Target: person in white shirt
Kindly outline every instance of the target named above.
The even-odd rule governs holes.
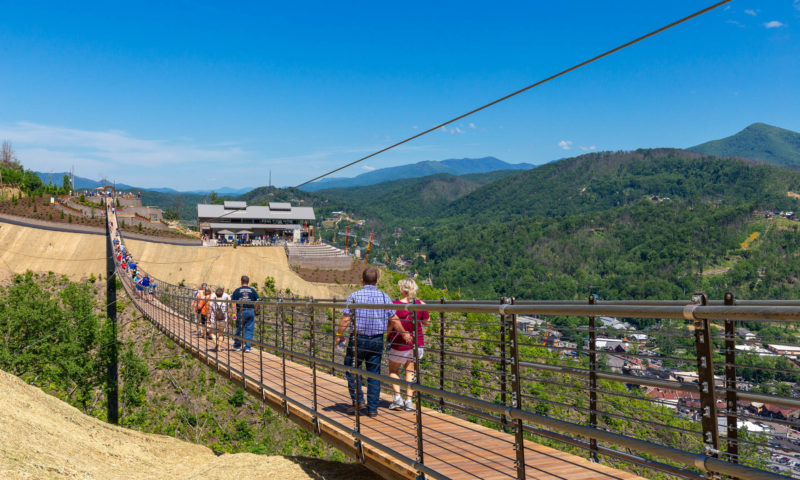
[[[221,338],[226,334],[229,321],[229,317],[234,315],[234,310],[229,302],[231,299],[231,294],[225,293],[223,287],[217,287],[211,302],[211,309],[208,320],[210,329],[211,337],[215,345],[213,351],[218,351]]]

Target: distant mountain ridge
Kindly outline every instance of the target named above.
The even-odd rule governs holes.
[[[341,188],[372,185],[389,181],[410,178],[417,178],[442,173],[458,176],[467,174],[486,173],[501,170],[528,170],[536,166],[528,163],[511,164],[490,156],[491,157],[475,158],[449,159],[440,161],[422,161],[417,163],[379,169],[361,174],[351,178],[326,178],[302,187],[302,190],[313,192],[325,189]]]
[[[103,186],[114,185],[114,182],[106,179],[96,180],[78,176],[74,176],[75,190],[92,189]],[[36,174],[41,178],[42,182],[46,184],[52,181],[54,185],[61,186],[65,175],[69,175],[69,172],[38,172],[37,170]],[[145,190],[136,187],[120,183],[115,185],[118,190]]]
[[[762,123],[754,123],[741,131],[731,136],[717,140],[706,142],[687,149],[696,152],[719,157],[736,157],[767,162],[774,165],[800,169],[800,133]]]
[[[127,190],[148,191],[172,194],[198,194],[203,195],[211,193],[213,191],[220,195],[235,196],[243,194],[253,190],[254,187],[234,188],[228,187],[224,187],[217,189],[212,189],[185,191],[179,191],[168,187],[146,188],[133,186],[121,183],[115,183],[107,179],[95,180],[79,176],[75,176],[75,189],[78,190],[95,188],[108,185],[114,185],[119,190]],[[64,175],[69,175],[69,172],[37,172],[36,173],[41,179],[44,184],[51,182],[56,185],[62,185]]]

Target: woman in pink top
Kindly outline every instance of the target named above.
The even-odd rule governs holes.
[[[423,354],[424,338],[423,327],[429,325],[429,313],[425,311],[411,312],[399,309],[395,312],[402,325],[403,332],[390,332],[389,337],[389,342],[391,346],[388,356],[389,376],[398,380],[400,367],[405,369],[405,380],[411,383],[414,379],[414,360],[413,331],[415,314],[417,320],[418,356],[421,360]],[[407,304],[416,298],[418,288],[414,280],[410,278],[399,280],[398,285],[401,291],[401,298],[393,303],[397,304]],[[399,385],[393,384],[394,400],[389,408],[393,410],[399,410],[414,411],[413,398],[413,389],[407,388],[407,398],[404,402],[401,397]],[[406,332],[412,333],[410,342],[406,343],[400,334]],[[425,304],[419,300],[415,300],[414,304]]]

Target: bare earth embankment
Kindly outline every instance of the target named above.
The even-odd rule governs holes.
[[[126,244],[142,269],[156,277],[175,284],[183,281],[188,285],[196,285],[203,282],[221,285],[231,290],[238,287],[241,274],[249,275],[252,281],[261,285],[266,277],[274,277],[277,288],[282,291],[288,288],[296,295],[330,299],[330,291],[326,287],[313,284],[303,279],[290,269],[283,249],[278,247],[222,248],[205,248],[198,246],[168,245],[129,239]],[[29,270],[42,273],[50,271],[65,275],[73,280],[88,278],[92,273],[97,277],[105,272],[105,236],[52,231],[0,222],[0,281],[6,280],[15,274]]]
[[[0,479],[188,479],[192,478],[228,480],[238,478],[309,479],[342,479],[359,478],[368,473],[362,466],[307,458],[268,457],[246,453],[218,456],[204,446],[183,442],[168,436],[146,434],[107,424],[89,416],[11,375],[0,371],[0,461]]]

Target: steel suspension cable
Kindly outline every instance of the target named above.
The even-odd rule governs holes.
[[[298,188],[320,179],[404,144],[423,136],[445,126],[460,120],[511,98],[587,65],[674,27],[717,8],[732,0],[722,0],[712,5],[625,43],[614,48],[552,75],[474,109],[430,128],[410,137],[346,164],[328,172],[301,183],[293,188]]]

